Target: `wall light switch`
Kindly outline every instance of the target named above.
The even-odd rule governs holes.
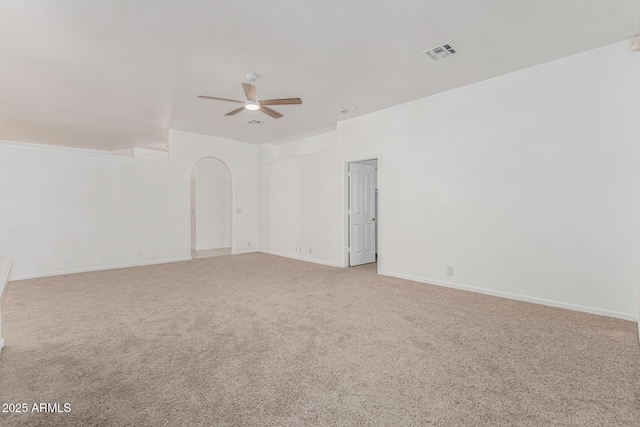
[[[242,209],[240,208],[236,208],[235,211],[236,214],[242,214]]]

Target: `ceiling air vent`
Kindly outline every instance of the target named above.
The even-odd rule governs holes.
[[[452,55],[457,52],[452,48],[450,44],[443,44],[445,45],[438,46],[427,50],[423,52],[434,60],[438,60]]]
[[[251,124],[256,125],[264,125],[264,122],[260,120],[251,120],[247,123]]]

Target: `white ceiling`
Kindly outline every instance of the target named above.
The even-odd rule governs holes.
[[[635,36],[639,33],[640,0],[399,0],[391,1],[369,0],[91,0],[3,0],[0,4],[0,139],[106,150],[166,147],[169,127],[252,143],[283,143],[335,129],[338,121]],[[243,111],[232,117],[223,116],[238,104],[197,99],[198,94],[243,100],[241,84],[248,72],[257,73],[258,98],[301,97],[304,104],[273,107],[286,116],[276,120],[260,112]],[[421,52],[448,41],[459,53],[435,62]],[[341,115],[340,108],[358,106],[357,111]],[[264,120],[264,126],[248,125],[250,119]]]

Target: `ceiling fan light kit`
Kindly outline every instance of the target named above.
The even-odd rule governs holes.
[[[229,116],[234,115],[243,110],[258,111],[258,110],[276,119],[284,116],[277,111],[266,106],[269,105],[287,105],[302,104],[302,100],[299,98],[284,98],[264,100],[258,100],[257,95],[256,88],[254,84],[258,77],[256,74],[249,73],[245,76],[250,83],[241,83],[245,94],[245,101],[240,101],[231,99],[208,96],[200,95],[198,98],[224,101],[244,104],[244,106],[231,111],[225,114],[225,116]]]
[[[250,101],[246,103],[245,106],[246,109],[251,111],[255,111],[260,109],[260,104],[259,106],[258,102],[252,101]]]

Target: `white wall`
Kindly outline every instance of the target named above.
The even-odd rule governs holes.
[[[344,205],[343,162],[380,153],[379,269],[380,273],[631,319],[638,315],[637,297],[640,280],[640,175],[639,160],[640,54],[630,52],[629,42],[623,42],[345,121],[338,124],[336,149],[288,159],[276,159],[263,167],[270,179],[270,250],[288,255],[298,243],[323,249],[303,256],[322,262],[343,265],[344,219],[341,215]],[[310,214],[322,211],[322,221],[310,221]],[[448,266],[454,267],[455,276],[446,276]]]
[[[196,207],[196,249],[201,250],[231,247],[232,212],[231,183],[229,172],[225,165],[217,159],[211,158],[204,158],[199,161],[195,167]]]
[[[179,226],[181,221],[180,193],[185,192],[188,200],[188,186],[180,181],[180,170],[167,163],[156,163],[124,158],[79,154],[64,150],[31,149],[27,146],[12,146],[0,145],[0,229],[1,241],[0,254],[14,259],[12,279],[111,266],[189,258],[189,246]],[[69,265],[64,263],[64,257],[71,257]],[[106,261],[100,260],[103,253]]]
[[[271,217],[271,212],[270,199],[271,195],[270,176],[271,172],[270,167],[270,162],[275,158],[275,154],[272,156],[275,146],[271,144],[263,144],[259,146],[258,161],[259,183],[259,250],[268,252],[270,248],[270,233],[269,229]]]
[[[196,173],[196,168],[194,167],[191,174],[190,179],[190,207],[191,243],[191,250],[197,250],[197,230],[196,211],[197,205],[196,200],[197,196],[196,192],[197,188]]]
[[[326,147],[335,147],[332,149],[269,162],[265,160],[261,165],[262,207],[262,222],[264,230],[260,248],[264,252],[296,258],[310,260],[330,265],[341,266],[342,247],[336,244],[342,237],[342,194],[340,190],[343,170],[336,154],[336,132],[331,132],[319,136],[306,139],[301,142],[309,147],[301,148],[303,153]],[[289,155],[297,149],[285,143],[279,150]]]
[[[234,219],[234,251],[239,252],[253,251],[257,248],[258,228],[257,146],[178,131],[171,131],[171,159],[170,163],[135,160],[116,156],[95,155],[75,150],[44,148],[28,145],[0,143],[0,256],[14,258],[12,279],[131,265],[190,259],[190,177],[193,166],[202,157],[216,157],[229,166],[233,180],[235,206],[243,209]],[[70,265],[64,263],[64,257],[71,257]],[[107,260],[100,260],[103,253]]]
[[[8,282],[12,268],[13,260],[9,258],[4,257],[0,257],[0,354],[5,345],[2,331],[3,331],[1,323],[2,317],[1,312],[1,308],[3,304],[5,292],[6,292],[6,286]]]

